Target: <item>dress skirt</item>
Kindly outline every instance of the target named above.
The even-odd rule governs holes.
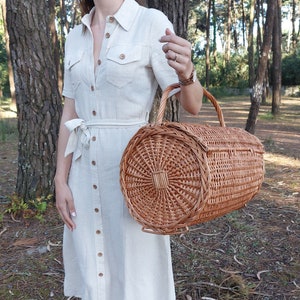
[[[79,155],[73,155],[73,160],[69,176],[69,185],[73,194],[77,216],[73,218],[77,228],[73,232],[65,227],[64,236],[63,254],[65,270],[65,295],[78,297],[84,300],[174,300],[175,296],[169,237],[145,233],[141,230],[141,226],[130,216],[120,188],[120,161],[124,150],[130,139],[142,125],[120,125],[112,123],[100,126],[92,126],[88,128],[90,136],[89,140],[81,148]]]

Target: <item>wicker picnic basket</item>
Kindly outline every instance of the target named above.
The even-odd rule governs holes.
[[[134,219],[143,226],[142,231],[159,234],[175,234],[187,231],[190,226],[211,220],[242,207],[257,194],[261,186],[264,175],[263,147],[259,139],[242,129],[225,127],[222,111],[216,99],[204,89],[204,93],[214,106],[221,126],[214,126],[186,123],[162,122],[169,92],[179,85],[172,85],[164,91],[155,124],[144,126],[133,136],[125,150],[121,161],[120,176],[121,187],[130,213]]]

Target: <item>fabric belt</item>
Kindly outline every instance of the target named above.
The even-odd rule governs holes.
[[[66,121],[65,125],[70,132],[70,134],[65,151],[65,157],[72,153],[73,153],[75,161],[82,155],[83,148],[88,149],[89,147],[91,137],[90,128],[93,127],[100,128],[104,127],[108,128],[115,127],[124,127],[139,126],[146,125],[148,121],[142,120],[136,120],[132,121],[124,120],[100,120],[86,121],[79,118]]]

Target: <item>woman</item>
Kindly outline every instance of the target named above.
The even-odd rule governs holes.
[[[66,41],[65,60],[65,74],[63,94],[65,101],[59,134],[57,168],[55,179],[57,208],[65,224],[63,252],[65,271],[64,295],[80,297],[85,300],[175,300],[175,295],[169,241],[168,237],[148,234],[141,231],[141,226],[130,217],[119,186],[119,165],[122,154],[129,140],[141,126],[147,123],[149,113],[158,84],[163,90],[170,84],[181,81],[181,88],[177,95],[183,107],[188,111],[195,114],[199,112],[202,100],[202,89],[198,80],[195,81],[190,53],[192,48],[187,41],[177,36],[171,31],[172,25],[161,12],[143,7],[133,0],[82,0],[80,4],[83,13],[82,24],[71,31]]]

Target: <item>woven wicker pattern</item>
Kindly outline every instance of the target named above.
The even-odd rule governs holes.
[[[241,129],[225,127],[222,111],[214,97],[205,90],[206,95],[215,107],[221,127],[196,124],[162,122],[166,101],[170,90],[176,87],[176,84],[165,91],[162,97],[156,124],[146,126],[140,129],[131,140],[124,152],[121,164],[120,178],[122,190],[131,215],[142,225],[144,231],[160,234],[176,234],[188,230],[188,226],[208,221],[244,206],[259,190],[264,177],[263,147],[259,140],[254,136]]]

